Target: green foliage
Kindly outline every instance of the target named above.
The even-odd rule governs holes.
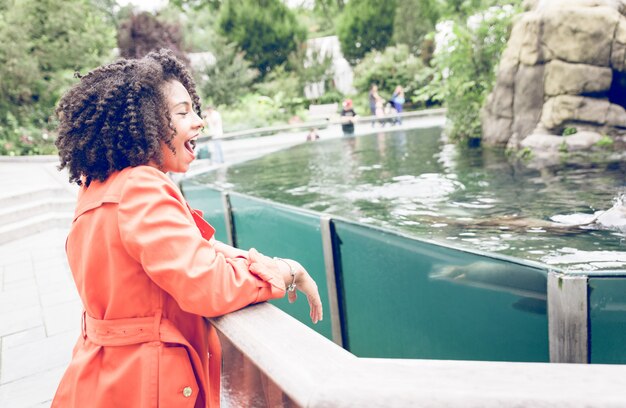
[[[568,152],[569,150],[567,142],[564,139],[559,146],[558,151],[563,154],[569,153]]]
[[[565,127],[562,132],[562,136],[567,136],[578,133],[577,132],[577,129],[574,127]]]
[[[335,22],[336,18],[343,10],[345,6],[345,2],[342,0],[315,0],[313,7],[313,12],[319,17],[322,22],[320,25],[320,31],[328,30],[334,33],[335,31]]]
[[[404,0],[399,2],[395,11],[393,30],[393,42],[396,44],[404,44],[408,45],[410,50],[413,54],[418,55],[422,52],[423,44],[427,34],[433,32],[440,16],[440,3],[436,0]]]
[[[343,55],[351,64],[355,65],[369,52],[373,50],[382,50],[390,43],[393,33],[393,27],[396,5],[396,0],[381,1],[377,0],[352,0],[347,3],[338,22],[337,31]]]
[[[320,104],[327,104],[336,103],[341,104],[345,98],[343,94],[336,90],[332,90],[324,93],[316,102]]]
[[[318,50],[313,47],[308,48],[306,44],[301,44],[298,49],[289,56],[288,62],[289,69],[293,71],[298,80],[300,89],[298,93],[299,95],[303,94],[305,86],[316,83],[324,83],[327,89],[331,89],[333,76],[332,55],[323,54]]]
[[[512,18],[520,9],[516,7],[493,7],[471,17],[470,23],[451,22],[452,30],[447,43],[435,55],[433,62],[433,79],[427,87],[418,91],[414,96],[434,100],[443,99],[447,108],[447,115],[450,125],[447,131],[452,139],[467,140],[481,136],[480,110],[488,94],[492,89],[495,82],[496,67],[509,35]]]
[[[285,113],[294,114],[307,103],[303,96],[303,90],[302,81],[295,72],[286,70],[284,65],[274,69],[268,74],[263,82],[255,85],[254,87],[258,94],[271,98],[279,110]]]
[[[54,144],[54,140],[49,130],[42,130],[33,126],[25,127],[20,125],[11,113],[7,113],[5,120],[6,124],[0,127],[0,155],[17,156],[29,155],[52,154],[56,154],[56,148]]]
[[[240,48],[246,52],[246,57],[263,77],[273,68],[283,64],[287,59],[289,54],[296,50],[298,43],[304,40],[306,33],[305,29],[299,25],[292,11],[285,6],[280,0],[226,0],[221,7],[218,21],[221,31],[230,42],[235,42]]]
[[[369,90],[371,84],[376,83],[379,88],[379,94],[384,98],[389,99],[397,85],[403,86],[407,103],[420,103],[425,101],[412,100],[414,91],[418,90],[427,85],[432,74],[431,70],[424,66],[421,60],[409,51],[409,47],[403,44],[386,48],[383,52],[375,51],[369,52],[354,69],[354,86],[360,92],[366,94]]]
[[[306,28],[306,38],[309,39],[327,36],[334,35],[335,31],[335,25],[333,20],[327,20],[326,16],[307,7],[298,7],[292,9],[298,21],[299,25]],[[332,16],[336,17],[337,13]]]
[[[444,1],[437,1],[440,15],[443,20],[465,21],[469,17],[477,13],[480,13],[493,6],[497,7],[509,5],[517,5],[521,4],[521,1],[513,0],[446,0]]]
[[[225,39],[219,37],[214,38],[215,47],[213,51],[216,60],[215,63],[196,73],[196,81],[203,100],[208,101],[215,105],[235,105],[239,99],[250,92],[251,86],[258,73],[257,71],[251,68],[250,64],[244,57],[244,53],[233,43],[227,44]]]
[[[117,38],[120,55],[125,58],[141,58],[151,51],[166,48],[172,50],[177,57],[188,64],[189,62],[184,51],[182,41],[182,30],[178,24],[165,22],[148,12],[143,12],[136,15],[131,15],[130,18],[121,23],[117,34]]]
[[[0,14],[0,111],[0,142],[3,146],[0,151],[4,154],[26,154],[39,151],[39,146],[47,146],[47,142],[36,134],[44,132],[35,129],[52,128],[54,106],[60,96],[73,81],[73,71],[86,71],[100,64],[110,53],[114,46],[115,31],[110,19],[98,9],[91,7],[90,0],[68,0],[63,2],[52,0],[5,0],[6,9]]]
[[[612,148],[614,144],[614,140],[609,136],[605,134],[603,134],[601,139],[596,142],[595,145],[600,148],[606,149],[610,149]]]
[[[223,0],[169,0],[169,4],[180,9],[181,10],[192,13],[203,9],[207,9],[212,11],[219,10]]]
[[[218,36],[217,32],[217,14],[210,5],[205,5],[202,1],[198,1],[198,4],[188,4],[189,2],[182,3],[182,6],[176,6],[171,0],[169,5],[159,11],[159,18],[172,25],[178,25],[182,31],[182,48],[191,52],[202,52],[216,49],[216,44],[213,39]]]
[[[280,124],[285,124],[292,114],[282,107],[281,97],[277,96],[273,98],[266,96],[255,94],[249,94],[238,101],[238,105],[231,107],[221,107],[219,108],[222,115],[225,133],[234,131]],[[300,116],[304,116],[304,111],[295,113]]]
[[[518,151],[517,152],[517,158],[524,161],[528,161],[532,158],[533,154],[532,150],[530,148],[526,147]]]

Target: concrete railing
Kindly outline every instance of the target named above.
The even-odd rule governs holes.
[[[383,359],[359,358],[344,350],[270,304],[263,303],[211,320],[219,332],[223,345],[223,400],[226,407],[396,407],[590,407],[626,407],[626,365],[606,365],[492,362],[474,361]]]
[[[292,131],[296,130],[314,128],[318,129],[327,127],[331,125],[339,125],[342,123],[341,118],[334,120],[329,120],[323,119],[288,125],[283,125],[255,128],[232,132],[226,132],[222,139],[225,140],[230,140],[255,136],[260,136]],[[403,112],[399,114],[387,115],[381,117],[371,116],[357,116],[357,123],[364,122],[370,122],[373,120],[393,119],[399,116],[403,118],[412,118],[445,115],[447,109],[443,108],[429,109]],[[210,138],[205,136],[198,139],[200,143],[208,141]]]

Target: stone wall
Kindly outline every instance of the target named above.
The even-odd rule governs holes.
[[[571,140],[573,150],[591,149],[605,135],[612,138],[619,145],[626,141],[626,59],[626,0],[541,0],[524,2],[526,11],[516,20],[499,65],[496,84],[481,113],[483,128],[483,143],[505,146],[511,149],[529,148],[538,152],[552,146],[567,150]],[[576,128],[578,136],[574,138],[561,136],[566,128]]]

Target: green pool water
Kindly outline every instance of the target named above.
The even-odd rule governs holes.
[[[446,143],[441,136],[441,128],[386,132],[351,138],[324,140],[304,144],[251,161],[197,176],[196,181],[221,188],[303,208],[335,215],[363,223],[397,230],[410,235],[462,247],[503,254],[541,262],[568,270],[626,270],[626,234],[623,230],[595,227],[560,227],[564,223],[580,223],[589,221],[595,212],[611,208],[626,190],[626,163],[604,163],[591,168],[566,167],[547,171],[532,170],[511,164],[503,150],[468,148]]]

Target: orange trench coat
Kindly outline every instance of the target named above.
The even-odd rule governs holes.
[[[81,188],[74,219],[66,244],[68,260],[84,308],[82,333],[74,349],[71,361],[56,392],[52,407],[219,407],[221,353],[216,331],[202,316],[214,317],[234,311],[253,303],[284,296],[285,286],[279,275],[267,267],[251,273],[249,261],[243,257],[227,258],[208,241],[213,235],[214,229],[202,219],[201,214],[188,206],[179,189],[163,172],[148,166],[138,166],[115,173],[102,183],[94,181],[88,188]]]

